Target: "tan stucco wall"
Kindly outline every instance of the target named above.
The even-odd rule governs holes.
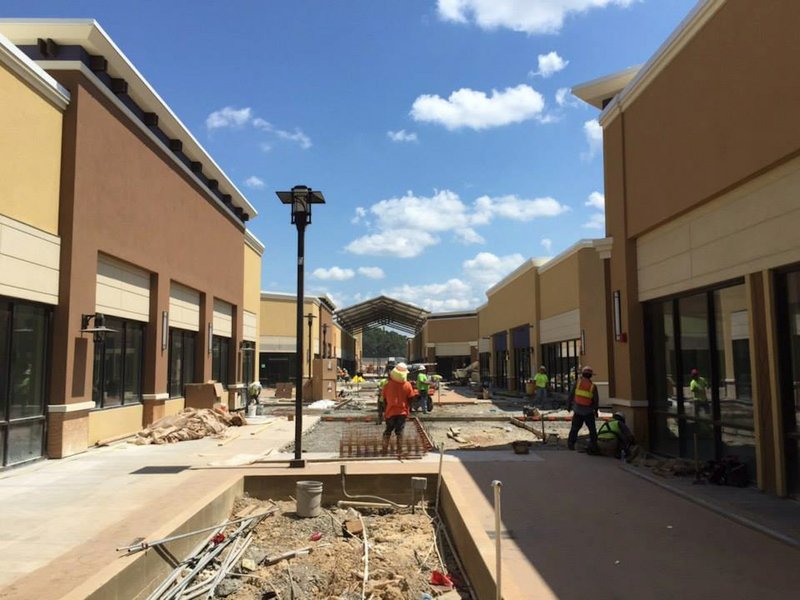
[[[260,299],[260,305],[259,334],[262,336],[289,336],[293,338],[296,336],[296,303],[292,300]]]
[[[0,213],[52,234],[58,234],[59,199],[62,131],[62,112],[7,69],[5,65],[0,64],[0,144]]]
[[[684,211],[694,207],[800,150],[800,90],[796,76],[800,44],[797,28],[800,18],[800,2],[783,0],[758,3],[757,11],[748,1],[727,2],[625,111],[627,192],[630,199],[627,215],[631,235],[636,236]]]
[[[568,257],[552,267],[542,269],[539,275],[539,288],[540,318],[545,319],[579,308],[578,281],[579,277],[578,264],[578,252]],[[596,254],[595,250],[590,251]]]
[[[535,324],[537,320],[537,309],[536,304],[538,275],[536,267],[532,267],[503,286],[495,290],[488,297],[488,303],[486,307],[480,314],[480,329],[481,335],[491,335],[497,332],[511,329],[526,324]]]
[[[261,267],[261,256],[248,245],[244,244],[244,289],[243,304],[244,310],[252,312],[258,315],[260,311]]]
[[[427,343],[452,342],[475,342],[478,338],[478,321],[477,316],[451,318],[429,319],[426,324],[425,329],[427,336]]]
[[[580,320],[585,342],[584,354],[581,359],[582,364],[593,367],[596,382],[607,382],[609,377],[608,360],[606,311],[607,293],[605,289],[605,277],[603,263],[595,249],[583,249],[576,254],[577,261],[576,265],[579,282]]]
[[[176,414],[182,410],[185,406],[185,402],[184,398],[178,398],[176,399],[172,399],[165,401],[164,406],[164,415],[168,416]]]
[[[89,413],[89,432],[88,445],[91,446],[102,440],[133,433],[142,429],[143,413],[143,406],[138,404],[127,407],[116,408],[111,410],[93,411]]]
[[[800,227],[800,158],[795,158],[731,191],[651,231],[637,239],[638,286],[641,300],[656,298],[743,276],[750,273],[800,261],[800,247],[794,234]]]

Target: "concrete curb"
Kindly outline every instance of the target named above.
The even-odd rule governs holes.
[[[714,512],[741,525],[745,526],[784,543],[796,549],[800,549],[800,540],[763,525],[737,513],[723,508],[718,505],[695,496],[668,484],[658,478],[629,465],[620,465],[620,468],[642,479],[671,492],[676,495]]]

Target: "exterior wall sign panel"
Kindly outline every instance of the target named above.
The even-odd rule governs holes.
[[[169,323],[171,327],[193,331],[199,331],[200,327],[200,294],[194,290],[173,282],[170,287],[169,318]]]
[[[544,344],[554,342],[566,340],[577,339],[581,337],[580,316],[580,310],[576,309],[540,321],[540,343]]]
[[[232,316],[233,314],[232,305],[223,301],[215,299],[213,311],[213,333],[218,336],[231,338],[233,333],[232,322]]]
[[[283,336],[261,335],[259,342],[259,352],[296,352],[296,338],[293,336]]]
[[[0,214],[0,272],[3,276],[0,280],[0,294],[50,304],[58,304],[60,242],[59,238],[4,216]]]
[[[452,343],[435,343],[435,352],[437,356],[466,356],[470,355],[471,349],[471,344],[468,342],[456,342]]]
[[[107,256],[98,256],[96,291],[96,311],[102,313],[127,319],[149,322],[150,293],[150,276],[148,272],[124,263]]]
[[[258,331],[257,314],[245,310],[243,313],[243,340],[248,341],[257,341],[258,337]]]
[[[717,282],[800,260],[800,251],[794,234],[800,227],[800,159],[795,159],[780,168],[678,218],[666,225],[644,235],[637,240],[638,275],[640,299],[647,300],[692,289]]]

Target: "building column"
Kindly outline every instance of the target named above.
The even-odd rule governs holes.
[[[213,320],[213,298],[208,296],[209,295],[201,291],[200,296],[200,305],[199,309],[200,317],[200,327],[196,346],[195,363],[195,374],[197,381],[204,382],[211,380],[212,366],[211,341],[209,331],[211,331]]]
[[[143,388],[143,405],[142,426],[148,426],[165,415],[165,404],[169,397],[167,386],[168,372],[168,363],[169,303],[170,287],[169,278],[156,273],[152,273],[150,279],[149,321],[146,330],[144,343]],[[167,313],[167,321],[165,324],[164,313]]]
[[[505,331],[506,335],[506,349],[507,362],[506,366],[507,374],[507,391],[516,391],[517,387],[516,350],[514,346],[513,329],[508,329]]]
[[[783,447],[783,430],[781,418],[780,385],[778,370],[778,349],[776,336],[777,328],[774,300],[775,295],[773,274],[767,271],[748,274],[746,281],[750,318],[750,344],[753,405],[756,443],[757,486],[762,490],[782,496],[787,495],[787,487]]]

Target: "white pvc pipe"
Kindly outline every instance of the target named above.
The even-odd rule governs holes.
[[[496,553],[496,600],[501,600],[502,596],[501,589],[501,505],[500,492],[502,485],[501,480],[493,480],[491,484],[494,490],[495,527]]]

